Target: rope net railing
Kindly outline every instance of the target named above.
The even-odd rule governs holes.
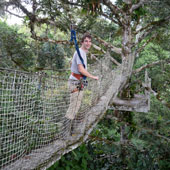
[[[86,114],[91,108],[97,104],[99,100],[112,84],[113,80],[120,84],[121,83],[121,79],[114,80],[116,74],[121,74],[121,67],[114,70],[110,60],[104,57],[88,68],[89,72],[100,77],[98,81],[88,79],[88,86],[84,87],[83,91],[77,92],[77,101],[76,105],[72,107],[72,112],[77,112],[71,120],[66,117],[70,108],[71,100],[71,95],[68,83],[68,79],[70,72],[61,72],[56,71],[52,73],[50,71],[38,73],[29,73],[21,71],[5,69],[1,68],[0,71],[0,169],[11,164],[35,150],[46,146],[57,140],[69,140],[68,137],[76,135],[82,135],[84,132],[86,124],[85,122],[87,114]],[[78,97],[82,95],[81,99]]]

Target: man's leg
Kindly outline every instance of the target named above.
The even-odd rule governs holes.
[[[65,117],[69,119],[73,120],[77,114],[81,106],[81,102],[83,97],[83,91],[78,91],[73,93],[72,93],[70,97],[70,104],[66,114]]]
[[[69,136],[72,128],[72,122],[75,117],[77,114],[81,106],[81,102],[83,97],[83,91],[78,91],[80,90],[73,92],[77,87],[77,86],[70,81],[68,82],[70,83],[68,83],[71,94],[70,95],[70,104],[64,119],[63,125],[64,127],[63,126],[64,131],[62,135],[65,136]]]

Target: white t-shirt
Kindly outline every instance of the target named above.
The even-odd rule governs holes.
[[[80,59],[80,58],[77,53],[77,51],[76,51],[73,56],[71,68],[71,72],[78,74],[82,74],[78,71],[78,64],[83,64]],[[86,71],[87,69],[87,61],[86,52],[80,48],[79,50],[82,58],[83,58],[85,66]],[[70,75],[69,79],[76,80],[77,80],[74,76]]]

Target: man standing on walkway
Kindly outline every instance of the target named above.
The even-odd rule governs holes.
[[[77,51],[74,53],[71,65],[71,74],[69,78],[69,87],[71,95],[70,98],[70,104],[66,114],[65,117],[71,121],[74,119],[78,112],[80,108],[82,99],[83,97],[83,84],[79,84],[79,87],[77,86],[81,79],[83,79],[83,75],[84,76],[91,78],[95,80],[98,80],[98,77],[91,74],[87,71],[87,59],[86,55],[88,52],[91,46],[92,42],[92,38],[90,34],[86,33],[85,33],[82,38],[81,43],[81,48],[79,49],[81,57],[82,57],[83,61],[83,64],[77,52]]]

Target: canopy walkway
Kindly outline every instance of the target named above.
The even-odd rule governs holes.
[[[124,60],[120,66],[113,68],[111,62],[107,56],[108,54],[93,64],[88,70],[95,75],[99,75],[99,81],[89,80],[88,86],[84,90],[84,94],[80,109],[71,124],[72,124],[73,134],[68,137],[66,133],[69,125],[70,124],[64,121],[65,116],[70,103],[70,93],[68,89],[68,73],[53,72],[52,75],[50,72],[42,73],[29,73],[20,71],[5,69],[0,69],[0,168],[5,170],[34,169],[44,169],[48,167],[58,160],[61,156],[77,147],[88,138],[89,135],[97,123],[103,116],[108,108],[110,100],[117,96],[118,92],[122,88],[126,78],[131,74],[133,58],[129,64],[128,60]]]

